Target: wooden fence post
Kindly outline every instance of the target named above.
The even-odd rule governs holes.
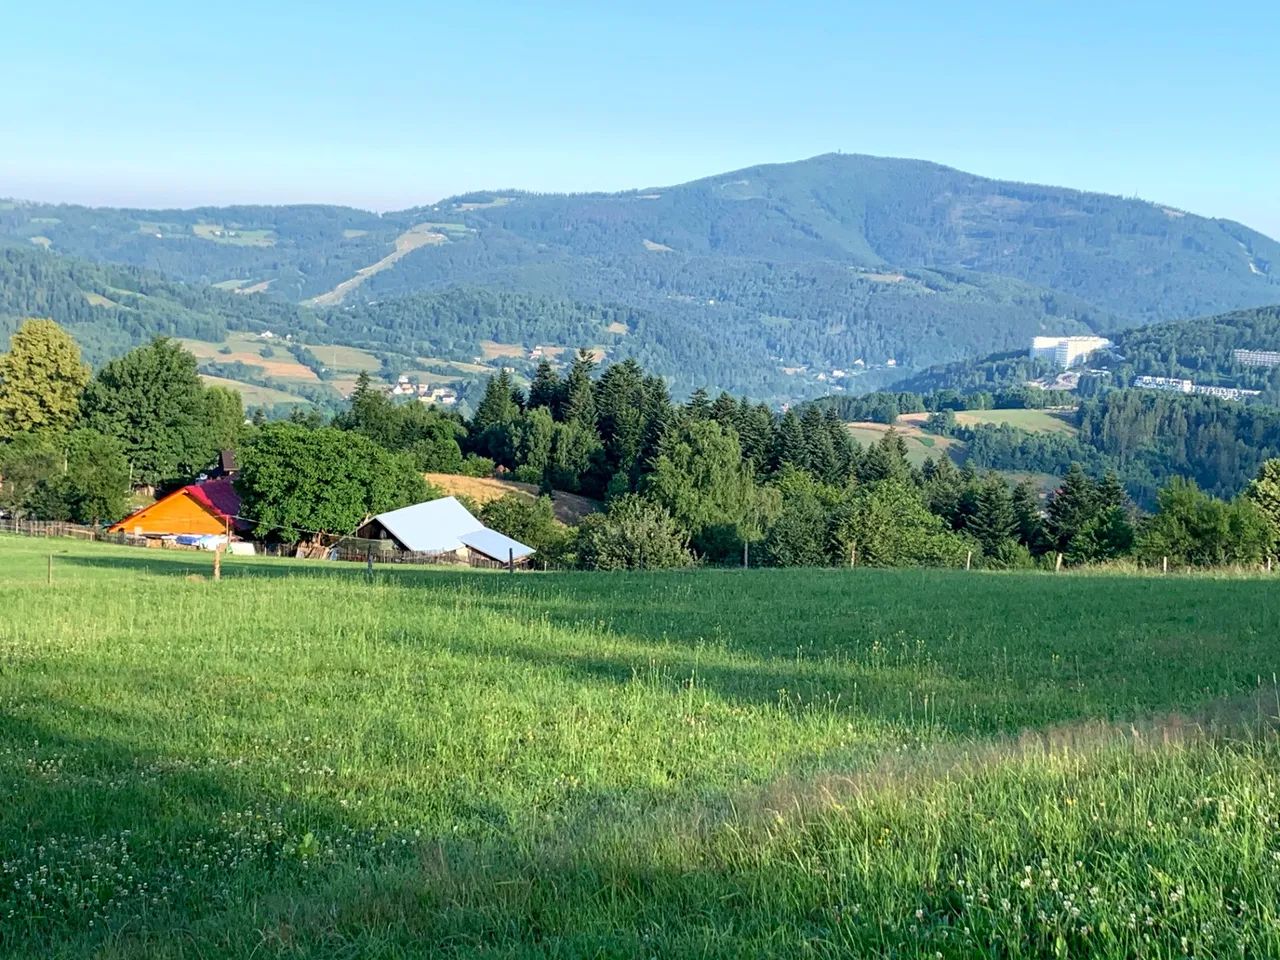
[[[222,552],[220,548],[214,550],[213,577],[214,581],[220,581],[221,573],[221,558]]]
[[[967,553],[965,568],[967,572],[971,569],[971,564],[973,552],[970,549]]]
[[[47,575],[47,583],[52,586],[53,580],[53,555],[51,552],[48,556]]]
[[[514,561],[514,553],[513,548],[509,548],[508,569],[508,573],[514,574],[515,570]]]
[[[749,567],[749,562],[748,543],[744,538],[743,547],[743,568],[746,569]]]
[[[1056,556],[1055,565],[1055,573],[1061,571],[1063,560],[1063,555],[1061,552],[1057,552]]]
[[[1162,573],[1167,575],[1168,571],[1168,557],[1164,556],[1162,559]]]

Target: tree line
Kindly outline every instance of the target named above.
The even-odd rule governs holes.
[[[854,441],[836,404],[810,404],[778,414],[762,404],[697,390],[685,404],[672,401],[666,381],[631,360],[601,368],[592,353],[580,350],[563,375],[545,360],[525,390],[504,372],[491,377],[472,417],[390,397],[362,375],[346,409],[328,420],[318,410],[296,410],[289,421],[246,420],[238,394],[201,384],[194,356],[162,337],[109,363],[91,378],[71,338],[50,320],[26,322],[0,362],[0,507],[17,514],[92,523],[119,520],[139,485],[165,489],[198,477],[222,447],[240,451],[242,511],[260,538],[291,542],[348,536],[371,515],[436,496],[424,472],[495,474],[537,485],[544,496],[536,500],[508,498],[477,508],[490,525],[537,548],[549,560],[596,569],[657,568],[690,564],[794,566],[976,566],[1011,568],[1165,558],[1177,564],[1257,563],[1274,553],[1280,531],[1280,459],[1266,462],[1243,495],[1224,501],[1200,490],[1193,479],[1174,477],[1157,493],[1154,513],[1142,515],[1113,471],[1092,478],[1077,462],[1067,466],[1060,486],[1045,500],[1029,481],[1012,484],[998,473],[938,456],[915,467],[895,430],[866,448]],[[554,520],[551,497],[562,490],[598,499],[603,508],[572,530]]]

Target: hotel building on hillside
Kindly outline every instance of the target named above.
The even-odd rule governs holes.
[[[1076,336],[1054,337],[1040,336],[1034,338],[1028,355],[1033,359],[1047,359],[1062,369],[1067,369],[1076,364],[1084,361],[1096,351],[1113,346],[1112,342],[1106,338],[1094,336]]]

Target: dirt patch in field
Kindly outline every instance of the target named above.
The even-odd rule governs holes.
[[[486,340],[480,342],[482,356],[488,359],[494,359],[502,357],[511,358],[525,358],[527,350],[520,344],[504,344]]]
[[[266,292],[274,280],[267,280],[247,286],[238,287],[235,292],[239,294],[253,294]]]
[[[465,477],[460,475],[428,473],[426,479],[449,495],[463,495],[483,504],[509,494],[514,494],[533,500],[538,496],[538,489],[535,485],[494,478]],[[559,491],[552,496],[554,513],[561,522],[576,526],[585,516],[603,510],[603,505],[598,501],[575,494]]]
[[[629,333],[629,329],[625,323],[616,321],[606,326],[606,331],[612,334],[625,335]]]
[[[649,240],[650,239],[643,239],[642,242],[646,250],[653,252],[674,252],[673,248],[667,245]]]

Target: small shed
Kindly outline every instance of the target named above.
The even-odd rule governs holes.
[[[534,549],[487,527],[473,515],[453,496],[421,503],[375,516],[357,531],[357,536],[364,539],[390,542],[401,551],[440,554],[455,553],[461,561],[473,554],[503,563],[511,559],[518,562],[526,560],[535,553]]]
[[[247,524],[239,519],[240,499],[233,486],[231,478],[222,478],[185,486],[134,513],[109,528],[109,532],[120,532],[151,537],[182,535],[217,535],[247,529]]]

